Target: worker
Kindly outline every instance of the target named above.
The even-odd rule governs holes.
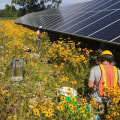
[[[112,87],[114,90],[115,93],[117,87],[120,86],[120,72],[119,68],[118,68],[115,66],[111,64],[114,62],[114,57],[111,51],[107,50],[106,50],[102,52],[100,56],[100,64],[96,66],[95,66],[91,69],[89,78],[88,82],[88,86],[89,88],[93,88],[93,93],[90,95],[99,103],[103,103],[104,101],[103,97],[104,98],[109,98],[107,97],[106,97],[108,93],[108,90],[105,88],[108,86]]]

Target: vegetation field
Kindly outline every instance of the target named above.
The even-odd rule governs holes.
[[[109,91],[111,91],[109,96],[113,98],[111,105],[108,108],[108,114],[102,114],[98,110],[102,109],[102,105],[98,104],[92,97],[89,103],[86,97],[90,91],[87,85],[89,74],[91,67],[91,57],[95,64],[97,64],[97,57],[101,51],[100,50],[96,51],[81,48],[81,43],[79,42],[75,44],[70,38],[65,39],[60,37],[57,41],[53,42],[50,41],[47,32],[40,33],[40,46],[37,50],[37,36],[36,31],[33,31],[20,25],[15,24],[13,21],[0,21],[0,106],[0,119],[3,120],[92,120],[97,119],[120,120],[120,104],[118,104],[120,96],[120,91],[113,93],[113,89],[108,86]],[[14,64],[14,60],[23,60],[22,63],[23,69],[18,65]],[[19,80],[17,79],[21,77],[23,75],[23,79]]]
[[[4,21],[7,20],[7,21],[10,20],[8,21],[13,20],[17,19],[17,17],[6,17],[8,18],[4,17],[0,17],[1,22],[3,19]]]

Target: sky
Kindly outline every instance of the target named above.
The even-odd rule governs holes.
[[[0,9],[4,9],[5,8],[5,4],[11,4],[11,0],[0,0]]]
[[[92,0],[62,0],[62,2],[61,6],[64,6],[78,3],[83,2],[90,1]],[[0,0],[0,9],[4,9],[6,4],[7,4],[11,5],[11,0]],[[17,5],[16,8],[18,7]]]

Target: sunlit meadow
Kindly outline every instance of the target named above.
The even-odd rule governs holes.
[[[40,47],[38,52],[37,49],[37,37],[36,32],[22,26],[16,24],[12,21],[0,21],[0,82],[0,119],[3,120],[69,120],[90,120],[90,119],[94,120],[99,113],[98,108],[100,109],[102,107],[93,99],[88,103],[85,97],[89,90],[87,86],[88,78],[91,67],[90,64],[91,57],[94,58],[95,63],[97,63],[96,54],[100,54],[100,51],[95,51],[81,48],[81,42],[75,43],[69,38],[63,39],[65,38],[59,38],[56,42],[51,42],[46,32],[40,33]],[[120,120],[120,104],[118,104],[120,96],[120,92],[118,89],[117,93],[113,93],[112,89],[108,85],[107,89],[112,92],[108,95],[113,98],[113,101],[108,108],[108,115],[102,115],[103,118],[113,120]],[[13,67],[11,64],[12,59],[23,59],[27,62],[24,62],[24,79],[21,81],[16,81],[16,82],[12,79],[13,71]],[[62,91],[64,87],[64,93]],[[77,91],[76,95],[74,93]],[[26,49],[29,48],[30,50]]]

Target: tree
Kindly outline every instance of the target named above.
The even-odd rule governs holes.
[[[18,17],[22,16],[26,14],[26,9],[24,8],[20,8],[17,12]]]
[[[37,9],[39,4],[38,1],[39,0],[12,0],[12,3],[17,4],[24,7],[28,12],[33,12],[36,5]]]
[[[9,11],[10,9],[11,11],[11,5],[10,7],[7,3],[5,6],[5,9]]]
[[[18,5],[26,7],[24,6],[28,5],[33,5],[37,3],[39,1],[37,0],[12,0],[12,3],[18,4]]]

